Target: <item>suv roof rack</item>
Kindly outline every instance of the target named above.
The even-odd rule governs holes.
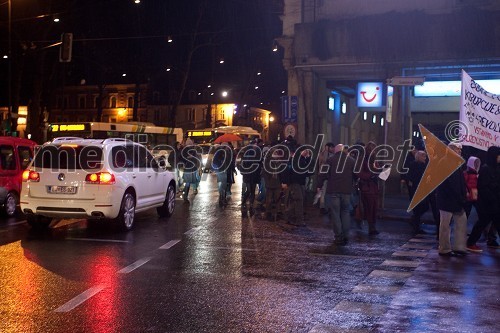
[[[75,141],[84,140],[83,138],[79,137],[57,137],[52,140],[51,143],[56,143],[64,141]]]
[[[111,142],[133,142],[132,140],[121,138],[107,138],[102,141],[103,144]]]

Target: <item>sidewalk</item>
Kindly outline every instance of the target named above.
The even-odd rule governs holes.
[[[342,324],[346,327],[319,325],[309,333],[371,332],[438,332],[443,333],[482,332],[487,333],[500,331],[497,317],[500,312],[500,249],[487,248],[485,243],[479,241],[478,245],[483,249],[483,253],[469,253],[464,257],[443,257],[438,255],[438,244],[435,237],[436,230],[430,210],[423,218],[425,234],[410,236],[410,227],[408,223],[408,241],[375,271],[380,276],[384,276],[383,282],[374,280],[372,289],[369,280],[363,284],[365,293],[377,293],[380,285],[386,286],[387,292],[380,291],[381,298],[393,296],[388,304],[363,302],[361,295],[358,302],[346,302],[338,306],[339,311],[356,318],[351,312],[358,312],[359,318],[364,318],[363,315],[371,315],[376,318],[370,311],[379,310],[381,314],[374,326],[365,328],[351,328],[357,325],[349,322]],[[382,234],[404,232],[404,221],[409,222],[411,214],[406,211],[409,204],[408,195],[387,195],[384,200],[378,221]],[[468,230],[470,231],[476,219],[474,210],[469,219]],[[392,285],[391,278],[400,280]],[[355,304],[350,308],[346,308],[345,304]]]
[[[387,220],[410,221],[412,213],[407,211],[410,201],[407,194],[400,194],[396,195],[392,194],[393,195],[386,195],[383,199],[381,203],[384,207],[379,209],[379,217],[383,220]],[[429,206],[429,211],[425,213],[422,217],[422,223],[434,225],[434,220]]]

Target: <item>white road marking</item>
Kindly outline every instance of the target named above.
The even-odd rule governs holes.
[[[201,228],[200,226],[196,227],[195,227],[191,229],[190,229],[183,234],[187,235],[191,235],[193,234]]]
[[[68,312],[72,310],[78,306],[98,293],[105,288],[105,286],[99,285],[98,285],[87,290],[66,303],[60,307],[54,310],[56,312]]]
[[[367,257],[363,256],[347,255],[342,255],[331,253],[310,252],[309,252],[309,255],[315,256],[334,257],[349,259],[371,260],[379,261],[384,258],[381,257]]]
[[[7,226],[13,226],[17,225],[24,224],[28,221],[25,220],[21,220],[23,221],[20,221],[12,223],[8,223]]]
[[[368,276],[368,278],[372,278],[377,277],[393,279],[406,279],[412,276],[412,272],[389,271],[382,270],[373,270]]]
[[[209,246],[203,246],[198,248],[205,249],[203,248],[208,249],[224,250],[233,251],[251,251],[256,252],[259,250],[255,249],[246,248],[228,247]]]
[[[159,248],[159,249],[166,250],[171,248],[181,241],[182,240],[172,240],[168,242],[160,247]]]
[[[420,263],[418,261],[400,260],[385,260],[381,265],[387,266],[402,267],[407,267],[414,268],[418,267]]]
[[[143,265],[152,259],[154,257],[148,257],[138,260],[132,264],[118,271],[117,273],[120,273],[125,274],[129,273]]]
[[[105,239],[101,239],[83,238],[76,238],[68,237],[64,239],[66,240],[85,241],[102,242],[106,242],[123,243],[127,243],[130,241],[123,240]]]
[[[429,253],[425,252],[407,251],[397,251],[393,253],[392,256],[398,256],[411,257],[425,258],[428,254]]]

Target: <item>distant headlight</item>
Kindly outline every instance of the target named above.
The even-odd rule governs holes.
[[[204,167],[205,166],[207,162],[208,158],[207,157],[203,157],[202,159],[202,163]]]

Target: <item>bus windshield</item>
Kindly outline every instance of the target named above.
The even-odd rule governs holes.
[[[173,128],[156,126],[151,123],[141,123],[137,122],[119,123],[86,122],[80,123],[53,123],[49,125],[48,132],[48,140],[50,141],[58,137],[75,137],[100,139],[113,138],[125,138],[145,145],[151,149],[159,145],[164,145],[175,146],[175,142],[181,142],[183,138],[183,130],[180,128]]]
[[[254,129],[250,127],[240,126],[221,126],[223,127],[189,130],[188,129],[187,134],[193,141],[196,144],[212,143],[216,138],[224,134],[229,133],[235,134],[242,138],[242,141],[238,144],[243,145],[247,145],[250,141],[261,137],[260,133]]]

